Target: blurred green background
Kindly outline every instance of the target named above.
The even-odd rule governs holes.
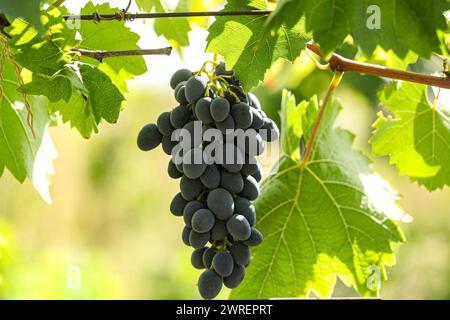
[[[168,157],[160,150],[144,153],[137,149],[135,139],[141,127],[148,122],[155,122],[158,115],[176,105],[168,84],[170,71],[161,76],[161,66],[154,66],[164,58],[150,58],[149,63],[149,75],[132,85],[127,103],[117,125],[101,125],[99,134],[86,141],[67,125],[51,128],[51,134],[60,155],[55,164],[56,173],[51,190],[54,204],[45,204],[28,181],[22,186],[7,171],[0,180],[0,299],[199,299],[196,284],[200,271],[193,269],[190,264],[191,249],[181,243],[182,220],[171,215],[168,209],[171,199],[178,191],[178,181],[172,180],[166,174]],[[388,165],[387,159],[375,159],[374,167],[403,195],[399,203],[415,219],[412,223],[402,226],[408,242],[396,247],[397,265],[388,270],[389,280],[382,285],[381,297],[385,299],[450,299],[450,192],[448,188],[432,193],[409,182],[408,178],[396,176],[396,169]],[[370,148],[367,142],[379,107],[375,92],[384,85],[382,79],[348,74],[336,94],[345,106],[339,118],[339,125],[356,133],[355,147],[369,155]],[[312,63],[304,57],[295,64],[278,62],[266,76],[265,83],[255,90],[268,114],[277,119],[282,87],[291,89],[299,100],[326,89],[331,74],[323,71],[315,71]],[[182,58],[168,68],[173,71],[189,62],[189,67],[198,67],[204,45],[185,51]],[[437,61],[417,63],[414,68],[427,72],[441,69]],[[338,285],[334,296],[354,296],[354,291]],[[228,292],[224,289],[218,298],[227,298]],[[164,60],[166,68],[171,60]]]

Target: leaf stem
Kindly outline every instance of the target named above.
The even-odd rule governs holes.
[[[343,73],[335,70],[333,78],[330,83],[328,90],[324,99],[321,104],[320,108],[319,113],[315,121],[308,143],[306,150],[303,155],[302,160],[304,164],[307,164],[312,152],[314,145],[323,116],[327,106],[332,98],[334,92],[339,85],[343,77]]]
[[[362,74],[366,74],[399,80],[423,84],[448,89],[450,89],[450,77],[436,76],[395,69],[373,64],[365,63],[345,58],[337,54],[332,54],[332,55],[328,62],[331,70],[342,72],[356,72]],[[322,56],[319,45],[314,43],[308,43],[307,48],[316,54]]]

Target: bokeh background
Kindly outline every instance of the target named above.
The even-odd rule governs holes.
[[[186,67],[196,70],[210,55],[204,55],[206,32],[196,27],[190,34],[191,46],[168,57],[147,57],[148,73],[130,83],[130,91],[127,103],[116,125],[102,124],[98,135],[86,140],[67,125],[51,128],[51,134],[60,155],[55,164],[56,173],[51,190],[53,201],[51,205],[45,204],[28,181],[21,185],[7,172],[0,178],[0,299],[198,299],[196,282],[200,272],[190,266],[190,249],[181,243],[182,221],[171,215],[168,209],[171,199],[178,191],[178,181],[172,180],[165,174],[168,158],[160,149],[146,154],[137,149],[135,141],[140,128],[148,122],[155,122],[158,115],[176,106],[168,82],[172,73],[179,68]],[[381,297],[385,299],[450,299],[450,192],[449,188],[431,193],[402,177],[397,177],[395,168],[388,166],[388,159],[374,159],[374,167],[403,195],[399,202],[414,219],[412,223],[402,226],[408,242],[396,247],[397,265],[388,270],[389,280],[382,285]],[[369,155],[370,147],[367,142],[371,132],[371,126],[379,109],[376,93],[386,82],[373,77],[347,74],[336,95],[345,105],[339,119],[339,125],[356,133],[355,147]],[[262,85],[255,90],[267,113],[277,120],[282,87],[293,91],[299,100],[325,90],[330,79],[330,73],[315,70],[312,61],[302,56],[295,64],[280,62],[273,66]],[[149,23],[133,22],[130,26],[141,35],[141,47],[156,47],[168,45],[166,40],[155,36]],[[441,69],[439,61],[434,59],[415,64],[412,68],[424,72],[432,72]],[[353,290],[337,285],[334,296],[355,296]],[[224,289],[219,297],[226,298],[229,293]],[[80,5],[74,4],[70,11],[76,12]],[[345,54],[352,55],[351,49],[344,48]],[[109,1],[120,6],[122,1]]]

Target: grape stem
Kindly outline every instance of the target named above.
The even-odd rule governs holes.
[[[436,76],[389,68],[379,65],[365,63],[346,58],[334,53],[328,61],[329,68],[333,71],[346,72],[356,72],[361,74],[365,74],[383,77],[393,79],[423,84],[442,88],[446,89],[450,89],[450,77],[442,76]],[[321,57],[323,57],[319,45],[315,43],[308,43],[306,48]]]
[[[330,102],[334,92],[339,85],[342,79],[343,73],[339,71],[335,71],[333,78],[330,83],[328,90],[325,97],[322,102],[320,108],[319,113],[315,121],[311,134],[310,138],[309,138],[306,150],[303,155],[302,160],[303,164],[307,164],[311,155],[321,122],[325,111],[327,106]]]

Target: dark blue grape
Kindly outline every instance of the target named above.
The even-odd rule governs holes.
[[[197,249],[196,249],[192,252],[191,257],[191,263],[194,268],[199,269],[204,269],[205,267],[202,259],[203,255],[207,248],[205,247]]]
[[[242,240],[241,241],[249,239],[251,234],[251,227],[249,223],[243,215],[238,214],[234,214],[227,222],[226,226],[228,231],[232,236],[238,240]]]
[[[251,230],[251,234],[249,238],[247,240],[243,241],[244,244],[248,246],[256,246],[260,244],[263,240],[263,236],[261,232],[255,228],[252,228]]]
[[[220,251],[215,254],[215,255],[212,262],[212,266],[219,276],[226,277],[232,274],[234,263],[233,258],[229,252],[224,251]]]
[[[173,199],[170,205],[170,210],[173,215],[177,216],[181,216],[183,215],[183,211],[187,203],[187,202],[183,197],[181,193],[177,193]]]
[[[139,133],[137,140],[137,144],[139,148],[143,151],[149,151],[155,148],[160,144],[162,140],[162,136],[157,127],[155,124],[147,124],[147,125],[143,127]]]
[[[218,295],[222,288],[222,283],[223,285],[222,279],[217,273],[212,270],[205,270],[201,275],[198,282],[198,287],[200,295],[204,298],[208,300],[213,299]]]
[[[225,220],[229,218],[233,214],[234,210],[234,201],[232,195],[226,190],[222,188],[218,188],[210,192],[207,197],[207,204],[209,209],[215,214],[217,218],[221,220]]]
[[[186,81],[191,77],[192,77],[192,73],[190,70],[186,69],[180,69],[173,74],[170,81],[170,85],[172,89],[175,89],[177,85],[181,82]]]
[[[215,223],[215,219],[214,215],[210,210],[206,209],[201,209],[194,213],[194,214],[192,218],[192,227],[196,232],[203,233],[208,232],[213,228]]]

